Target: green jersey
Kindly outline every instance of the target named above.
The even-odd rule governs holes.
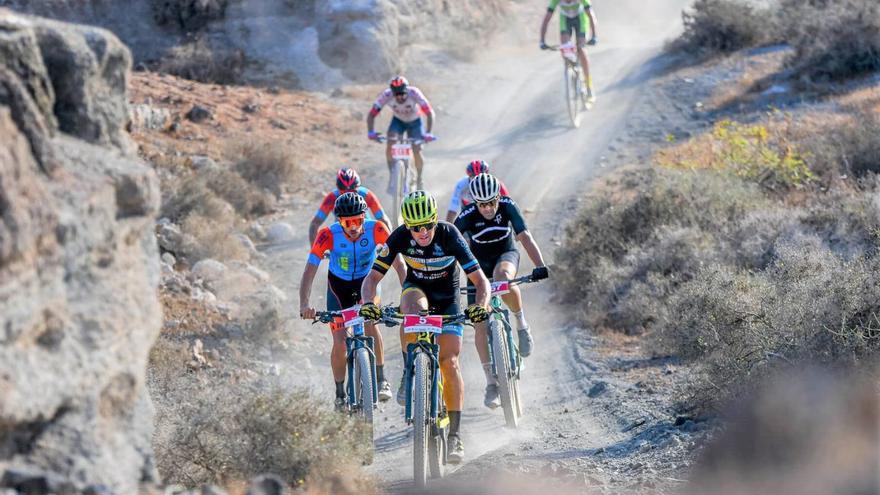
[[[586,10],[591,8],[591,2],[588,0],[551,0],[548,6],[548,10],[552,12],[558,5],[560,8],[560,14],[570,18],[576,18],[584,14]]]

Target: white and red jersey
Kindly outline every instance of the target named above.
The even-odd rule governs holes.
[[[402,121],[407,123],[412,122],[420,118],[422,114],[427,115],[433,111],[430,104],[422,92],[417,88],[410,85],[407,89],[407,98],[402,102],[398,102],[390,88],[385,90],[380,94],[375,102],[371,111],[372,115],[377,115],[385,105],[389,106],[392,110],[395,117]]]

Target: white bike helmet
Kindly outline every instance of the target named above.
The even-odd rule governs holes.
[[[475,201],[480,202],[489,202],[499,197],[500,193],[500,184],[497,178],[490,174],[486,173],[482,173],[475,176],[469,183],[469,189]]]

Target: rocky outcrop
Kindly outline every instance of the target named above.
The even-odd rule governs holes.
[[[341,69],[346,76],[355,80],[372,81],[385,78],[402,69],[401,65],[407,47],[420,43],[435,43],[442,48],[457,45],[475,48],[481,38],[487,36],[504,17],[507,3],[497,0],[428,0],[417,2],[406,0],[326,0],[316,4],[316,25],[319,36],[319,54],[327,65]]]
[[[156,478],[151,451],[151,409],[144,381],[147,355],[162,322],[156,292],[159,276],[158,251],[152,226],[159,202],[158,181],[153,172],[133,155],[124,127],[128,116],[126,86],[131,60],[128,50],[109,31],[21,16],[0,8],[0,487],[31,493],[137,493],[141,483]]]

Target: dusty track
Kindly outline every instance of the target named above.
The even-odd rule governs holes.
[[[601,158],[626,124],[629,113],[640,103],[640,91],[657,70],[652,60],[666,40],[680,29],[680,12],[687,0],[623,0],[598,6],[600,43],[590,54],[599,100],[578,129],[571,129],[563,106],[561,64],[558,55],[537,49],[537,34],[546,3],[538,0],[515,5],[511,23],[515,30],[492,44],[471,63],[439,66],[430,62],[408,74],[414,83],[423,87],[440,111],[435,132],[441,140],[430,147],[426,186],[437,194],[444,211],[453,183],[462,175],[465,162],[477,157],[489,160],[528,214],[529,225],[548,258],[562,270],[565,260],[553,260],[553,241],[570,215],[563,202],[568,196],[588,188],[591,180],[603,171]],[[462,425],[467,461],[452,477],[476,476],[506,453],[514,452],[532,459],[568,459],[627,440],[609,418],[596,417],[586,394],[598,365],[583,355],[575,341],[580,338],[551,303],[548,289],[534,286],[527,288],[526,311],[536,335],[536,353],[528,359],[523,386],[526,416],[518,432],[505,430],[501,411],[490,412],[482,406],[483,375],[473,345],[472,333],[466,333],[462,364],[467,389]],[[405,491],[411,483],[411,435],[396,404],[387,404],[378,413],[377,458],[369,470],[384,481],[388,491]],[[304,235],[289,249],[270,251],[275,281],[289,293],[293,313],[299,276],[307,249]],[[308,359],[314,366],[306,378],[329,396],[329,334],[298,323],[301,349],[324,349]],[[387,376],[395,386],[402,368],[395,330],[386,330]],[[377,191],[384,189],[385,171],[377,166],[364,174]],[[324,282],[320,274],[313,290],[313,305],[323,305]],[[386,282],[385,301],[398,301],[397,281]],[[557,40],[555,16],[548,37],[548,43]],[[290,217],[303,227],[305,215]],[[524,255],[521,271],[532,269]]]

